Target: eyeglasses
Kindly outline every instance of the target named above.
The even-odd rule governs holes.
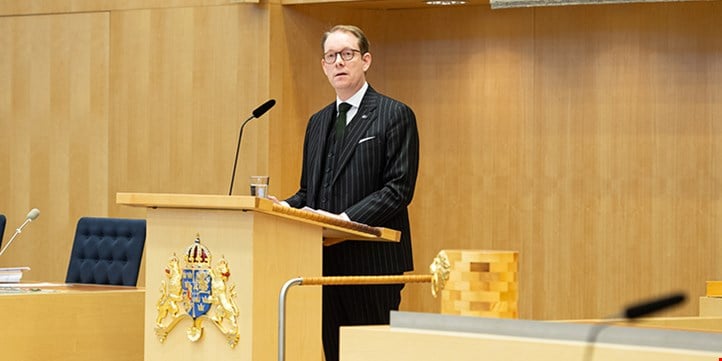
[[[342,60],[346,61],[350,61],[355,57],[355,53],[361,53],[361,50],[351,49],[346,48],[341,51],[337,52],[330,51],[324,54],[323,59],[326,64],[334,64],[336,61],[338,56],[341,56]]]

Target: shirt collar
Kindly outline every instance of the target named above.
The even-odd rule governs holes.
[[[364,82],[363,86],[352,96],[348,99],[344,101],[341,101],[337,96],[336,103],[336,108],[338,111],[338,106],[340,103],[344,103],[344,102],[352,105],[352,109],[354,108],[358,109],[363,98],[368,88],[368,83]]]

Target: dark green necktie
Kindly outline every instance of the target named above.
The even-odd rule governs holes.
[[[336,142],[339,143],[343,140],[346,125],[347,113],[351,107],[351,105],[347,103],[342,103],[338,105],[339,113],[337,118],[335,127],[336,133]]]

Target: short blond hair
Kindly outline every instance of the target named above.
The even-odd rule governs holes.
[[[325,42],[328,38],[330,34],[339,31],[349,33],[356,37],[358,39],[358,43],[359,49],[362,55],[369,51],[369,42],[365,34],[360,28],[353,25],[336,25],[324,33],[321,44],[322,52],[326,51],[325,50]]]

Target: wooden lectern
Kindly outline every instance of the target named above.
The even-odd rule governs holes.
[[[348,239],[360,239],[372,241],[399,241],[399,232],[340,220],[275,204],[269,200],[246,196],[129,193],[117,193],[117,204],[147,208],[147,230],[145,256],[145,286],[144,361],[177,360],[232,360],[255,361],[277,359],[278,315],[277,305],[280,288],[290,278],[322,276],[322,242],[329,244]],[[197,234],[209,250],[214,264],[223,257],[228,263],[230,274],[228,284],[236,286],[240,339],[235,347],[231,347],[220,331],[210,322],[204,322],[202,337],[193,343],[185,333],[193,325],[189,319],[179,322],[162,343],[153,331],[158,313],[156,305],[161,295],[161,288],[165,270],[174,254],[180,256],[194,243]],[[293,290],[287,304],[287,324],[286,347],[288,360],[322,361],[321,324],[321,287],[304,287]]]

